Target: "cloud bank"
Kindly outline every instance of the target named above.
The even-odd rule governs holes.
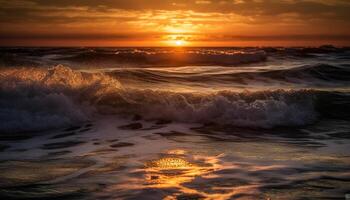
[[[187,40],[190,44],[202,46],[219,45],[238,45],[269,44],[273,45],[284,44],[315,44],[332,43],[340,45],[349,45],[350,29],[350,1],[344,0],[219,0],[192,1],[188,0],[86,0],[62,0],[58,1],[36,0],[0,0],[0,45],[61,45],[65,46],[76,45],[89,45],[132,46],[136,45],[157,46],[167,45],[166,41],[176,38]]]

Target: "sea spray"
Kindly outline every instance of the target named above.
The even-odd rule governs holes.
[[[207,93],[192,93],[143,89],[125,89],[120,82],[114,78],[102,73],[89,73],[76,71],[60,65],[49,69],[41,69],[27,68],[2,70],[0,78],[1,99],[0,103],[1,115],[0,130],[4,132],[25,131],[35,131],[61,127],[85,121],[96,113],[106,113],[106,109],[109,114],[140,115],[147,119],[167,119],[181,122],[198,123],[212,122],[237,126],[271,128],[277,126],[299,126],[311,123],[317,119],[318,115],[314,107],[314,91],[306,90],[268,90],[257,92],[235,92],[227,90]]]

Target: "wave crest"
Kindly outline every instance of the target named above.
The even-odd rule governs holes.
[[[168,50],[164,49],[162,50],[158,49],[154,50],[148,49],[143,50],[131,49],[127,49],[125,50],[120,50],[115,52],[95,51],[84,52],[68,57],[60,58],[63,60],[67,60],[76,63],[101,66],[101,65],[105,66],[109,64],[113,66],[117,63],[120,64],[130,64],[160,66],[171,66],[194,65],[220,65],[227,66],[241,64],[252,63],[264,61],[267,59],[267,54],[261,50],[257,51],[215,50],[214,49],[208,50],[197,49],[183,50]]]
[[[245,127],[256,127],[271,128],[277,126],[298,126],[307,124],[312,122],[317,118],[317,114],[314,109],[313,100],[313,96],[307,91],[286,91],[282,90],[257,92],[238,92],[224,91],[207,94],[191,93],[193,94],[185,93],[163,92],[148,90],[134,90],[123,93],[123,97],[128,103],[121,108],[117,106],[118,112],[140,114],[149,119],[166,119],[184,122],[203,123],[214,122],[220,124],[226,124]]]
[[[93,74],[74,71],[72,69],[60,65],[49,69],[28,68],[16,69],[1,69],[0,74],[0,130],[4,132],[37,131],[71,125],[88,120],[90,114],[92,109],[89,105],[91,101],[96,101],[104,95],[121,87],[120,83],[116,80],[103,74],[97,73]]]
[[[264,74],[273,78],[306,78],[310,77],[325,80],[350,81],[349,80],[350,74],[350,70],[348,65],[339,65],[339,66],[324,64],[316,64],[314,65],[306,65],[295,68],[283,70],[279,70],[267,72],[264,72]]]
[[[96,112],[103,113],[124,114],[131,115],[136,114],[141,115],[146,119],[167,119],[181,122],[202,123],[212,122],[237,126],[271,128],[277,126],[299,126],[313,122],[318,117],[314,105],[314,92],[306,90],[284,90],[253,92],[242,92],[224,91],[208,93],[183,93],[179,92],[135,89],[126,89],[122,87],[118,80],[101,73],[86,73],[74,71],[64,66],[58,66],[48,70],[42,69],[20,69],[4,70],[0,72],[0,93],[1,97],[0,104],[0,130],[4,132],[29,131],[60,127],[82,122],[88,120],[92,113]]]

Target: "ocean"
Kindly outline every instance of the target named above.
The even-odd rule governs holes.
[[[0,170],[0,197],[7,199],[45,199],[49,198],[88,199],[342,199],[350,192],[350,48],[327,46],[316,47],[249,47],[213,48],[180,47],[176,48],[95,48],[91,47],[71,48],[47,47],[43,48],[5,47],[0,48]]]

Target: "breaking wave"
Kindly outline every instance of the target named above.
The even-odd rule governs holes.
[[[309,90],[281,90],[253,92],[243,92],[223,91],[207,93],[185,93],[170,91],[166,91],[135,89],[126,89],[117,79],[102,73],[90,73],[75,71],[65,66],[59,66],[48,69],[29,68],[15,69],[4,69],[0,71],[0,132],[37,131],[71,125],[86,121],[97,116],[96,113],[103,113],[123,115],[140,115],[145,119],[167,119],[180,122],[199,123],[205,123],[212,122],[220,124],[229,124],[234,126],[272,128],[278,126],[300,126],[312,123],[322,114],[322,107],[317,104],[320,97],[320,92]]]
[[[4,69],[0,71],[0,131],[7,132],[32,131],[37,131],[71,125],[88,120],[92,109],[89,105],[94,101],[98,101],[100,95],[106,93],[110,90],[120,87],[119,82],[107,76],[100,74],[93,74],[76,72],[66,67],[58,66],[48,70],[35,68],[9,69]]]

